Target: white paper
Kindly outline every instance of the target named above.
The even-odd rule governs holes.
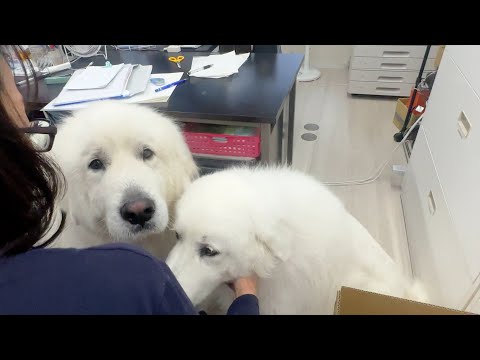
[[[177,86],[173,86],[159,92],[155,92],[155,88],[156,89],[160,87],[153,84],[149,81],[146,89],[144,92],[126,99],[120,100],[121,101],[131,103],[145,103],[162,102],[166,102],[173,92]],[[165,85],[172,83],[181,79],[183,72],[175,72],[177,73],[154,74],[151,75],[151,78],[161,78],[165,79]]]
[[[64,88],[72,90],[93,89],[104,88],[117,76],[124,66],[124,64],[120,64],[109,67],[101,66],[90,66],[86,68],[74,78],[70,79],[70,81],[66,84]]]
[[[53,105],[65,106],[76,102],[91,101],[119,97],[125,95],[125,91],[133,68],[133,65],[128,64],[123,66],[118,73],[106,87],[97,89],[90,89],[80,90],[68,89],[66,85],[57,97],[53,102]],[[82,76],[82,72],[86,69],[76,70],[69,81],[74,81],[77,77]]]
[[[155,86],[149,81],[148,85],[144,92],[133,96],[129,98],[113,100],[115,101],[131,103],[145,103],[166,102],[177,86],[173,86],[160,92],[155,92],[155,89],[159,88],[159,86]],[[53,106],[53,100],[42,109],[42,111],[72,111],[83,108],[93,103],[94,102],[89,102],[59,106]],[[184,72],[174,72],[176,73],[152,74],[150,78],[165,78],[165,85],[180,80]]]
[[[207,65],[214,65],[207,69],[196,72],[190,75],[191,77],[212,78],[218,78],[227,77],[239,72],[239,68],[243,65],[248,58],[250,53],[236,55],[234,51],[228,53],[217,55],[202,56],[194,57],[192,61],[191,71]]]
[[[153,67],[152,65],[147,65],[145,66],[136,64],[133,68],[131,75],[126,88],[130,96],[133,96],[140,93],[144,92],[147,86],[151,76]]]

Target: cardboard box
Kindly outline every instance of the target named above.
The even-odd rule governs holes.
[[[435,69],[438,69],[439,66],[442,58],[445,47],[445,45],[441,46],[440,46],[437,52],[437,53],[434,64]]]
[[[408,107],[409,99],[407,98],[400,98],[397,100],[397,104],[393,121],[394,124],[400,131],[402,128],[408,112]],[[420,115],[415,115],[415,114],[412,110],[412,112],[409,123],[407,127],[408,130],[412,124],[418,119]]]
[[[474,314],[460,311],[424,303],[417,302],[395,297],[380,294],[343,286],[337,293],[336,303],[335,304],[334,315],[476,315]]]

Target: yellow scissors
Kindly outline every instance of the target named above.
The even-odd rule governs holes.
[[[181,68],[180,63],[180,62],[184,60],[184,56],[180,55],[177,57],[169,57],[168,60],[177,64],[178,68]]]

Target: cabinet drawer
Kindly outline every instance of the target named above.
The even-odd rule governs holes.
[[[414,84],[410,84],[394,82],[380,82],[358,81],[349,81],[347,92],[351,94],[379,95],[390,96],[408,96]]]
[[[465,257],[458,241],[457,235],[443,193],[430,152],[425,133],[421,126],[414,145],[402,191],[402,196],[409,248],[414,275],[423,280],[427,285],[433,289],[433,303],[458,309],[462,307],[465,296],[471,288],[474,280],[468,270]]]
[[[466,256],[471,275],[476,277],[480,272],[480,170],[480,100],[449,55],[445,54],[432,91],[423,124],[430,146],[432,156],[436,166],[460,241]]]
[[[384,58],[393,57],[402,57],[423,58],[426,50],[426,45],[355,45],[353,51],[353,56],[372,57],[386,57]],[[431,47],[429,53],[428,58],[435,58],[439,47],[438,45]]]
[[[480,45],[447,45],[445,51],[453,60],[460,70],[464,75],[478,96],[480,96],[480,70],[479,66],[480,62]]]
[[[351,64],[351,69],[366,69],[377,70],[402,71],[408,70],[413,71],[419,71],[422,63],[422,58],[402,58],[396,57],[388,58],[366,57],[352,57]],[[428,59],[426,63],[425,70],[429,71],[434,69],[434,65],[435,59]]]
[[[415,84],[418,75],[418,71],[393,71],[371,70],[351,70],[349,74],[349,79],[353,81],[368,81],[381,82],[398,83],[402,83]],[[425,76],[429,73],[425,71],[424,75]]]

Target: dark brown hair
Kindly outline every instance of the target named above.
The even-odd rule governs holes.
[[[16,126],[11,114],[6,107],[10,103],[5,100],[7,95],[3,89],[2,78],[0,75],[0,205],[2,209],[0,219],[0,255],[15,255],[29,250],[36,247],[42,247],[52,242],[58,235],[63,227],[64,219],[58,231],[49,239],[36,246],[37,242],[49,231],[53,217],[57,197],[61,195],[65,183],[63,175],[55,163],[42,153],[36,152],[25,134]],[[21,47],[0,45],[0,57],[6,58],[13,53],[17,55],[22,54],[23,50]]]

